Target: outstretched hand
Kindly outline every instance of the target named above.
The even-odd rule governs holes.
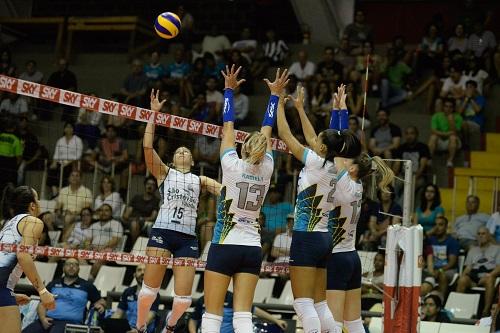
[[[333,101],[333,109],[347,109],[346,101],[347,95],[346,90],[346,86],[342,83],[338,88],[336,94],[335,92],[332,99]]]
[[[238,80],[237,77],[242,67],[240,66],[236,69],[234,64],[233,64],[230,69],[226,64],[226,71],[221,71],[222,76],[224,77],[225,83],[225,89],[234,89],[247,80],[244,79]]]
[[[271,83],[266,77],[264,80],[268,86],[270,90],[272,95],[280,96],[283,92],[285,88],[289,81],[288,76],[288,71],[286,68],[281,74],[280,72],[280,68],[278,68],[276,73],[275,80]]]
[[[160,91],[159,88],[156,92],[156,95],[154,89],[152,89],[150,96],[150,104],[151,110],[159,112],[166,101],[166,99],[160,102],[159,99],[159,95]]]
[[[301,84],[298,84],[297,89],[297,96],[295,99],[292,95],[288,95],[287,97],[287,101],[288,99],[292,100],[294,105],[297,110],[302,110],[304,109],[305,89]]]

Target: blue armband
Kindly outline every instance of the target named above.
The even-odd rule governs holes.
[[[223,116],[223,122],[234,122],[235,120],[234,108],[233,97],[233,90],[228,88],[224,90],[224,95]]]
[[[275,123],[277,116],[277,108],[279,101],[279,97],[275,95],[271,95],[269,99],[268,105],[266,111],[263,122],[262,121],[262,126],[268,126],[273,127]]]
[[[340,129],[340,125],[339,123],[340,119],[339,114],[339,110],[332,110],[331,113],[330,123],[329,128],[332,129],[338,130]]]
[[[348,129],[349,125],[349,114],[347,109],[344,109],[339,111],[339,126],[340,124],[339,130],[343,130]]]

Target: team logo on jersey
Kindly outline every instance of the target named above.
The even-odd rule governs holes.
[[[332,243],[333,247],[334,247],[341,243],[345,239],[344,234],[345,236],[346,231],[343,227],[347,219],[346,217],[340,217],[341,210],[341,206],[337,206],[330,212],[330,216],[328,222],[328,227],[332,234]]]
[[[222,223],[222,229],[220,235],[219,244],[222,244],[229,233],[233,229],[236,224],[233,220],[234,214],[229,212],[233,199],[226,199],[226,187],[222,187],[218,207],[217,219],[218,223]]]
[[[297,220],[307,219],[307,231],[313,231],[317,224],[321,221],[322,217],[322,209],[318,207],[324,195],[316,195],[317,189],[317,184],[314,184],[300,192],[297,198],[297,207],[300,207],[298,217],[297,215]]]

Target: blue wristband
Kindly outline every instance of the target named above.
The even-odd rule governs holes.
[[[338,130],[340,129],[340,125],[339,123],[340,119],[339,114],[339,110],[332,110],[331,113],[330,123],[329,128],[332,129]]]
[[[224,91],[224,96],[223,117],[223,122],[234,122],[235,118],[234,110],[233,97],[233,90],[228,88],[227,87]]]
[[[279,97],[275,95],[271,95],[269,99],[268,105],[266,111],[263,122],[262,121],[262,126],[268,126],[273,127],[275,123],[276,120],[277,108],[279,101]]]
[[[348,129],[349,125],[349,114],[347,109],[343,109],[339,111],[339,126],[340,124],[339,130],[343,130]]]

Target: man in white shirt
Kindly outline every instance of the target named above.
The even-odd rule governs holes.
[[[28,105],[25,99],[23,98],[19,98],[19,95],[18,95],[14,93],[9,93],[8,98],[4,99],[0,105],[0,109],[1,111],[5,111],[12,115],[18,116],[25,115],[28,113]]]
[[[57,200],[55,212],[58,217],[64,221],[64,228],[68,228],[75,220],[83,208],[91,207],[93,200],[92,192],[87,188],[81,184],[81,176],[79,171],[75,170],[71,172],[69,179],[69,186],[62,188],[56,200]]]
[[[295,75],[300,82],[308,82],[313,76],[315,72],[315,67],[316,67],[314,63],[308,60],[308,53],[304,50],[300,50],[298,53],[298,61],[294,62],[290,67],[288,71],[289,75]]]
[[[451,97],[449,98],[459,99],[463,98],[465,92],[465,88],[467,80],[466,76],[462,74],[462,70],[456,66],[452,66],[450,69],[450,76],[444,80],[440,95],[442,98]]]
[[[37,64],[35,60],[28,60],[26,63],[25,71],[20,74],[19,79],[20,79],[36,83],[42,83],[43,77],[44,77],[43,73],[38,70],[37,69]]]
[[[202,54],[208,52],[213,54],[217,59],[221,58],[223,51],[231,48],[231,44],[228,38],[224,35],[218,33],[217,25],[213,25],[210,34],[205,36],[202,42]]]
[[[275,263],[288,263],[290,258],[289,256],[292,239],[293,226],[294,220],[294,215],[290,213],[287,217],[287,228],[286,232],[276,235],[274,239],[272,248],[271,252],[271,256],[275,257]]]

